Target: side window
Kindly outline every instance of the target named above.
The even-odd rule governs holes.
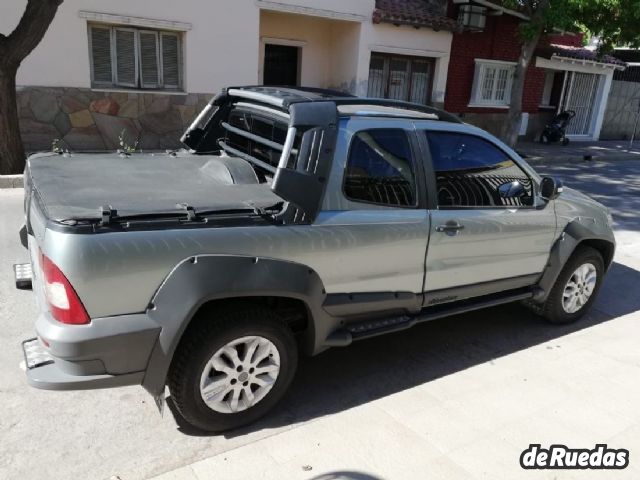
[[[533,195],[532,182],[523,170],[500,149],[482,138],[461,133],[428,131],[427,135],[432,159],[437,178],[438,200],[439,207],[445,208],[468,207],[517,207],[533,205]]]
[[[415,172],[410,145],[405,131],[401,129],[373,129],[359,132],[353,137],[345,174],[344,187],[345,195],[351,200],[388,206],[407,207],[417,206]]]

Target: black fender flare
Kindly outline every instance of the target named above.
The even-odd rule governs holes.
[[[309,323],[302,340],[302,346],[305,353],[312,354],[319,353],[325,340],[331,331],[336,328],[335,320],[322,309],[326,294],[322,281],[317,273],[307,266],[287,261],[259,257],[224,255],[201,255],[186,259],[177,265],[167,277],[156,293],[146,314],[161,327],[160,334],[151,354],[142,386],[154,395],[159,395],[164,391],[167,375],[176,349],[185,331],[199,309],[209,301],[247,297],[279,297],[300,300],[308,307]]]
[[[610,245],[611,251],[610,258],[605,258],[605,268],[609,267],[613,257],[613,253],[615,249],[615,240],[613,236],[609,237],[598,234],[578,221],[569,222],[552,247],[547,265],[538,283],[538,289],[532,300],[535,303],[541,304],[545,302],[549,294],[566,263],[578,247],[582,244],[593,242],[605,242]]]

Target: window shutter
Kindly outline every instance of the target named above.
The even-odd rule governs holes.
[[[92,79],[95,84],[104,84],[113,85],[113,80],[111,42],[111,28],[105,28],[91,27],[90,31],[91,35],[91,51],[92,73]]]
[[[159,56],[158,33],[147,31],[139,31],[139,42],[140,50],[139,54],[141,75],[141,84],[143,88],[157,88],[160,86],[159,69]]]
[[[162,61],[163,83],[165,88],[180,88],[180,44],[178,35],[170,34],[161,34],[162,48]]]
[[[138,82],[137,69],[136,32],[133,30],[115,29],[116,45],[116,81],[117,85],[131,87],[136,87]]]

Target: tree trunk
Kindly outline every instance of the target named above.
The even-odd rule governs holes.
[[[4,175],[9,174],[19,174],[24,170],[25,162],[25,155],[20,133],[16,96],[16,78],[17,68],[11,67],[0,68],[0,174]]]
[[[541,31],[524,42],[522,46],[520,56],[517,63],[514,75],[508,114],[505,122],[502,128],[502,140],[509,146],[514,147],[517,143],[522,120],[522,106],[526,74],[541,36]]]
[[[507,118],[502,130],[502,138],[505,143],[512,147],[516,145],[522,121],[522,106],[526,74],[545,27],[547,14],[550,7],[550,0],[528,0],[523,3],[527,14],[531,18],[525,28],[522,28],[520,33],[524,38],[516,68]]]
[[[13,174],[22,173],[25,163],[25,155],[20,133],[16,97],[16,75],[21,62],[33,51],[43,38],[55,16],[59,6],[63,0],[27,0],[26,8],[20,21],[14,31],[8,36],[0,33],[0,174]]]

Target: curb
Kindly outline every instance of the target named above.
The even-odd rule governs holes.
[[[0,189],[23,188],[23,174],[17,175],[0,175]]]

